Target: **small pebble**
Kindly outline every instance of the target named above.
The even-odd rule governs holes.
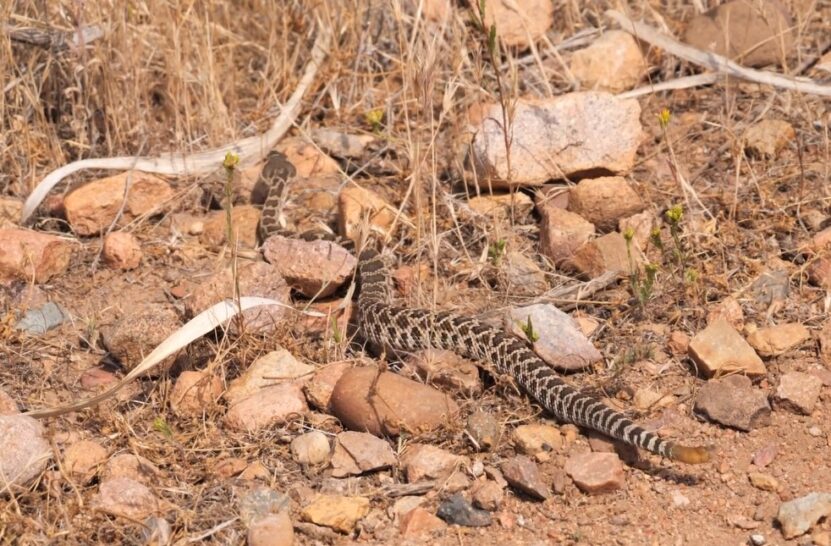
[[[457,493],[440,504],[437,513],[438,517],[450,524],[456,524],[468,527],[483,527],[490,526],[492,522],[491,514],[484,510],[474,508],[462,495]]]
[[[764,536],[765,535],[757,534],[752,534],[751,536],[750,534],[750,539],[751,543],[755,546],[763,546],[766,544],[766,540]]]

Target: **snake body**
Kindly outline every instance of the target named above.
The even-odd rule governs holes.
[[[449,350],[467,358],[493,363],[500,372],[510,374],[519,385],[557,419],[590,428],[634,446],[684,463],[700,463],[708,461],[711,453],[705,447],[690,447],[666,440],[638,425],[621,413],[609,407],[595,397],[577,390],[566,382],[534,352],[523,339],[505,333],[473,318],[444,311],[434,313],[427,310],[400,307],[389,304],[388,268],[378,251],[367,249],[359,255],[360,294],[359,299],[360,327],[366,338],[372,342],[398,350],[411,351],[429,348]]]
[[[686,463],[700,463],[709,460],[709,450],[702,447],[690,447],[666,440],[638,425],[621,413],[607,406],[595,397],[576,389],[567,383],[534,352],[526,341],[492,327],[473,318],[442,311],[434,313],[427,310],[401,307],[389,304],[388,269],[381,255],[376,250],[366,249],[359,256],[360,295],[358,303],[360,318],[359,327],[369,341],[395,350],[412,351],[430,348],[450,350],[464,357],[493,363],[500,372],[511,375],[519,385],[557,419],[590,428],[631,445]],[[282,153],[271,152],[255,188],[254,201],[264,202],[260,225],[260,234],[263,240],[282,231],[280,220],[288,183],[296,174],[294,167]]]

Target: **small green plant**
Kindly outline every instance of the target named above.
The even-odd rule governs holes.
[[[173,431],[170,426],[162,416],[159,416],[154,419],[153,424],[153,429],[157,432],[169,439],[173,439]]]
[[[531,317],[532,316],[528,315],[525,323],[520,323],[520,327],[527,339],[534,343],[540,339],[539,334],[535,330],[533,326]]]
[[[502,130],[506,156],[507,181],[510,182],[512,171],[511,163],[512,125],[514,105],[506,95],[502,77],[500,64],[497,59],[501,56],[496,24],[487,25],[485,21],[486,7],[486,0],[478,0],[478,13],[474,14],[472,18],[473,25],[483,38],[488,62],[492,68],[496,79],[498,96],[502,115]]]
[[[639,305],[642,311],[646,304],[652,298],[654,285],[659,267],[653,263],[645,263],[643,271],[635,261],[632,252],[632,242],[634,238],[634,230],[630,227],[624,230],[623,234],[626,244],[630,274],[630,284],[633,294],[637,299]]]
[[[330,317],[331,326],[332,330],[332,338],[336,344],[340,344],[343,339],[343,335],[340,328],[336,315],[332,314]]]
[[[491,262],[495,265],[499,265],[500,261],[504,256],[507,242],[505,239],[501,239],[489,245],[488,252],[488,257]]]
[[[686,256],[681,238],[681,223],[684,213],[682,204],[675,204],[666,211],[665,215],[670,227],[670,232],[674,246],[672,253],[678,263],[681,272],[685,271],[686,267]]]
[[[380,133],[382,128],[382,123],[384,116],[384,111],[380,108],[376,108],[366,112],[364,116],[366,121],[370,126],[374,133]]]

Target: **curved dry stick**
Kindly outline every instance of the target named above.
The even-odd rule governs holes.
[[[105,391],[93,397],[71,404],[55,408],[34,409],[23,414],[39,418],[56,416],[80,410],[99,403],[109,398],[122,388],[195,340],[218,327],[240,312],[254,307],[266,305],[285,305],[273,300],[264,297],[240,297],[239,308],[235,302],[225,301],[218,303],[199,314],[177,330],[162,342],[120,381]]]
[[[55,185],[67,176],[80,170],[92,168],[105,169],[137,170],[152,173],[167,175],[189,175],[210,172],[220,167],[226,153],[231,152],[238,154],[242,162],[260,159],[273,147],[292,125],[298,114],[301,101],[316,75],[318,69],[327,55],[331,36],[330,31],[321,29],[313,47],[311,58],[297,87],[268,131],[260,135],[242,139],[218,148],[193,154],[171,153],[156,157],[146,157],[124,156],[120,157],[84,159],[70,163],[51,172],[41,181],[25,201],[22,209],[20,223],[24,224]]]
[[[639,39],[665,50],[675,56],[702,67],[724,74],[742,79],[800,92],[824,96],[831,96],[831,86],[820,85],[806,79],[798,79],[768,71],[749,69],[725,57],[712,52],[706,52],[680,42],[669,36],[660,32],[646,24],[630,20],[620,12],[613,10],[606,10],[605,15],[618,23],[622,29]]]

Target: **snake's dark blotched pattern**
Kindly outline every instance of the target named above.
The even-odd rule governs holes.
[[[655,433],[647,431],[622,414],[606,405],[593,396],[583,393],[566,383],[561,377],[536,355],[524,340],[505,333],[475,319],[448,312],[431,312],[426,310],[397,307],[389,304],[388,271],[385,262],[379,253],[373,250],[363,250],[359,259],[360,293],[359,299],[360,325],[365,336],[372,342],[399,350],[411,351],[428,348],[450,350],[464,357],[493,363],[501,373],[510,374],[522,388],[558,419],[590,428],[627,443],[678,461],[689,463],[701,463],[709,460],[709,449],[702,447],[688,447],[661,438]]]

